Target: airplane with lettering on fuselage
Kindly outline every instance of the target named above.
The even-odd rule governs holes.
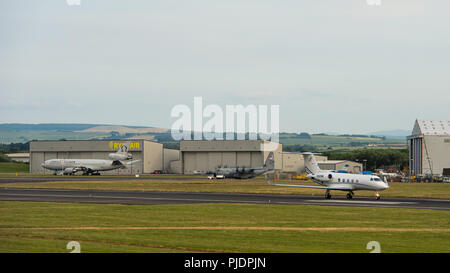
[[[108,154],[110,160],[100,159],[53,159],[47,160],[41,165],[43,168],[55,171],[55,176],[58,172],[62,172],[65,175],[72,175],[77,172],[82,171],[84,175],[100,175],[100,171],[108,171],[122,168],[122,169],[141,160],[127,161],[132,159],[131,153],[128,153],[130,142],[121,144],[117,152]]]
[[[378,192],[388,189],[389,187],[388,183],[379,177],[374,175],[354,174],[342,172],[323,170],[320,169],[313,153],[308,152],[302,154],[304,158],[307,175],[308,178],[322,186],[293,185],[287,184],[272,184],[266,174],[266,179],[270,185],[278,186],[293,187],[318,189],[322,189],[326,190],[325,195],[326,200],[331,198],[330,190],[348,191],[347,199],[352,199],[356,190],[364,190],[375,191],[376,199],[379,200],[380,196]]]
[[[230,168],[231,167],[225,168],[217,168],[212,175],[208,177],[209,179],[218,178],[228,178],[243,179],[247,179],[262,175],[274,169],[274,156],[273,152],[270,152],[267,158],[263,167],[253,168],[238,167]]]

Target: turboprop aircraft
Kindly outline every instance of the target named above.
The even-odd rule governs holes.
[[[308,173],[307,177],[322,186],[291,185],[287,184],[272,184],[266,175],[267,182],[271,185],[277,186],[322,189],[326,190],[325,195],[326,200],[331,198],[330,190],[348,191],[347,199],[352,199],[356,190],[366,190],[375,191],[376,199],[379,200],[380,196],[378,192],[389,188],[388,183],[377,176],[372,175],[354,174],[337,172],[320,169],[312,152],[302,153],[304,159],[306,172]]]
[[[126,142],[120,146],[117,152],[108,154],[108,157],[112,160],[96,159],[54,159],[46,160],[41,166],[46,169],[53,170],[55,171],[55,176],[60,170],[65,175],[71,175],[77,172],[82,171],[84,175],[100,175],[100,171],[106,171],[124,168],[141,160],[137,160],[125,162],[123,162],[132,159],[131,153],[128,153],[130,142]]]
[[[274,169],[274,156],[273,152],[270,152],[267,158],[263,167],[255,168],[236,167],[234,168],[218,168],[211,176],[207,177],[211,179],[216,178],[228,178],[243,179],[247,179],[262,175]]]

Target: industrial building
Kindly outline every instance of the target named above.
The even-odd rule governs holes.
[[[18,162],[29,163],[29,153],[12,153],[10,154],[6,154],[6,155],[11,161]]]
[[[304,157],[299,153],[282,153],[282,144],[261,140],[184,140],[180,141],[180,150],[168,149],[163,148],[163,144],[142,139],[133,139],[131,140],[101,140],[35,141],[30,142],[30,173],[53,173],[53,171],[45,169],[40,165],[45,161],[51,159],[108,159],[109,154],[118,150],[121,144],[127,141],[131,141],[129,150],[134,160],[140,160],[127,168],[101,172],[107,175],[148,174],[161,169],[164,173],[180,174],[201,174],[212,172],[221,167],[258,168],[263,166],[270,152],[274,151],[275,173],[297,175],[305,172]],[[327,157],[318,155],[316,159],[321,169],[328,170],[341,170],[345,169],[353,173],[358,173],[363,169],[360,163],[346,161],[327,161]]]
[[[317,161],[318,164],[320,169],[325,170],[343,170],[349,172],[347,173],[360,174],[363,169],[363,167],[361,163],[345,160],[327,160],[325,161]]]
[[[272,149],[276,148],[274,151],[275,170],[282,170],[282,144],[261,140],[214,140],[210,141],[196,140],[182,140],[180,143],[180,150],[181,154],[180,161],[172,163],[172,169],[177,169],[180,173],[187,174],[194,174],[199,173],[212,172],[221,167],[236,167],[255,168],[263,166],[266,159]]]
[[[345,170],[351,173],[360,173],[363,169],[361,163],[345,160],[330,160],[325,156],[315,155],[315,157],[320,169],[325,170]],[[287,173],[298,174],[305,173],[305,168],[304,157],[299,153],[295,153],[283,152],[282,163],[282,168],[281,173]]]
[[[71,140],[67,141],[32,141],[30,144],[30,173],[53,173],[53,171],[44,169],[41,165],[44,161],[51,159],[109,159],[107,154],[117,151],[124,140]],[[119,169],[110,171],[102,172],[104,174],[142,174],[151,173],[156,170],[160,170],[171,173],[170,166],[171,161],[179,160],[179,150],[165,149],[161,143],[144,140],[131,140],[129,151],[132,155],[134,160],[140,160],[126,169]]]
[[[416,120],[411,135],[407,137],[409,152],[409,167],[411,176],[440,176],[450,171],[450,121],[446,120]]]

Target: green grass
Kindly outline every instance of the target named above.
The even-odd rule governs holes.
[[[450,213],[442,211],[378,208],[358,208],[342,207],[223,204],[161,205],[144,206],[87,204],[19,202],[0,202],[0,252],[69,252],[65,245],[70,241],[78,241],[81,245],[81,252],[332,252],[368,252],[365,247],[369,241],[380,241],[382,252],[450,252]]]
[[[9,130],[0,130],[0,135],[3,143],[24,143],[33,140],[57,140],[61,139],[74,140],[83,140],[87,139],[107,137],[112,135],[108,133],[86,132],[67,131],[59,130],[23,131]]]
[[[270,186],[263,178],[258,178],[247,180],[236,180],[232,179],[218,180],[210,180],[203,178],[184,180],[167,179],[155,180],[147,179],[143,177],[139,179],[133,178],[129,180],[91,181],[67,181],[32,183],[20,183],[0,184],[0,188],[32,188],[65,189],[100,190],[122,190],[145,191],[171,191],[194,192],[244,193],[279,194],[293,194],[317,196],[324,196],[324,190],[314,189]],[[406,183],[394,182],[389,184],[390,188],[380,193],[382,197],[402,197],[429,198],[450,199],[450,183]],[[274,182],[287,184],[318,185],[316,183],[297,180],[281,180]],[[355,191],[355,197],[364,196],[375,197],[374,192],[370,191]],[[332,191],[332,195],[343,196],[347,192]]]
[[[16,162],[0,162],[0,173],[28,173],[29,171],[29,164]]]

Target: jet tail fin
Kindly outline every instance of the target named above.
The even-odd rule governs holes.
[[[119,149],[115,152],[117,153],[122,154],[127,154],[130,146],[130,142],[128,142],[130,141],[126,142],[120,145]]]
[[[310,152],[304,152],[306,153],[302,153],[302,154],[304,158],[306,172],[309,174],[315,174],[320,172],[321,170],[319,167],[315,157],[315,154]]]
[[[275,168],[274,165],[274,156],[273,152],[270,152],[265,162],[264,167],[268,169],[269,170],[273,170]]]

